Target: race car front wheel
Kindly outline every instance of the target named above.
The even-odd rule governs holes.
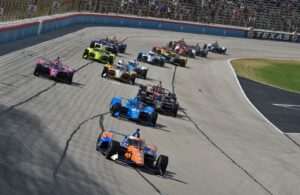
[[[152,114],[151,123],[152,127],[155,127],[156,125],[157,120],[158,116],[157,112],[153,112]]]
[[[88,57],[89,51],[86,49],[83,54],[83,59],[87,59]]]
[[[108,148],[106,152],[106,159],[111,159],[111,155],[112,156],[115,154],[117,154],[120,146],[120,143],[118,141],[112,140],[111,141]]]
[[[168,157],[164,155],[160,155],[157,160],[156,164],[156,168],[159,172],[159,173],[161,176],[164,175],[165,172],[167,168],[168,164]]]
[[[106,77],[108,72],[108,68],[106,67],[104,67],[102,73],[101,72],[101,77]]]

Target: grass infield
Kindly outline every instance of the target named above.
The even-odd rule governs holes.
[[[300,61],[290,60],[286,60],[264,59],[250,59],[244,58],[246,59],[240,59],[232,60],[231,63],[234,69],[236,74],[241,77],[247,78],[253,80],[273,86],[283,89],[294,91],[300,93]]]

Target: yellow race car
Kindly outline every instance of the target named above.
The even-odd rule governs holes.
[[[120,60],[117,64],[106,64],[103,69],[101,76],[104,77],[106,77],[118,80],[129,83],[133,85],[135,84],[135,81],[137,73],[133,70],[132,70],[127,66],[124,65],[123,61]]]

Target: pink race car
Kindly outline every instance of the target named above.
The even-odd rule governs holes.
[[[41,75],[42,76],[50,77],[50,79],[54,79],[60,81],[66,82],[70,84],[72,84],[72,81],[75,70],[66,66],[61,63],[59,57],[56,60],[40,59],[37,61],[36,67],[34,71],[34,75],[37,76]]]

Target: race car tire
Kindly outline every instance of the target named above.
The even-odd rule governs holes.
[[[114,60],[115,59],[111,56],[108,57],[108,62],[109,64],[113,64]]]
[[[164,175],[168,165],[168,157],[164,155],[160,155],[157,160],[156,163],[156,169],[160,172],[158,173],[162,176]]]
[[[86,48],[83,54],[83,59],[87,59],[88,57],[89,52]]]
[[[142,61],[142,53],[139,53],[137,59],[137,61]]]
[[[153,46],[152,51],[152,52],[156,52],[157,51],[155,46],[154,48]]]
[[[177,114],[179,106],[178,104],[175,104],[173,109],[172,116],[175,117],[177,116]]]
[[[142,78],[145,79],[146,79],[148,70],[145,70],[142,75]]]
[[[151,126],[154,127],[156,126],[156,124],[158,116],[157,112],[154,112],[150,115],[152,115],[151,120]]]
[[[122,107],[121,103],[116,103],[112,106],[111,110],[111,114],[114,118],[115,116],[116,113],[121,111],[121,107]]]
[[[135,84],[135,79],[137,78],[133,77],[130,79],[130,84],[133,85]]]
[[[102,73],[101,72],[101,77],[107,77],[108,69],[107,67],[104,67]]]
[[[101,132],[97,139],[96,144],[96,150],[99,151],[100,150],[97,146],[98,143],[100,142],[102,135],[103,132]]]
[[[67,81],[69,83],[67,84],[72,84],[73,76],[73,75],[69,77]]]
[[[111,155],[112,156],[115,154],[117,154],[120,147],[120,143],[118,141],[112,140],[111,141],[106,152],[106,159],[111,159]]]
[[[38,68],[36,67],[33,74],[36,76],[39,76]]]
[[[92,41],[90,44],[91,49],[92,48],[95,48],[95,41]]]
[[[184,67],[186,66],[186,64],[185,60],[181,60],[180,63],[181,66]]]
[[[163,60],[162,59],[159,63],[159,64],[162,68],[165,64]]]

